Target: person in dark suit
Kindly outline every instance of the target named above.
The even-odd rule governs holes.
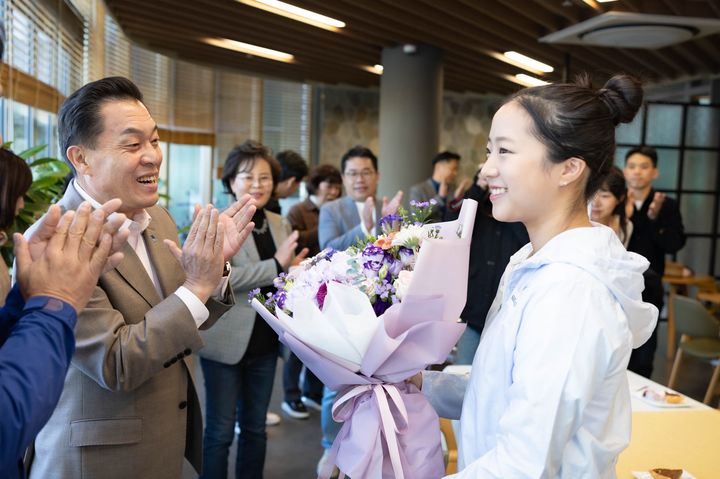
[[[458,154],[448,151],[443,151],[434,156],[432,160],[433,172],[431,177],[424,181],[412,186],[409,191],[409,201],[427,202],[432,199],[436,203],[433,207],[432,213],[429,219],[433,222],[442,221],[444,217],[450,210],[449,206],[457,199],[462,198],[469,185],[467,177],[457,185],[454,184],[458,172],[461,158]]]
[[[626,155],[624,173],[628,189],[626,208],[627,219],[632,222],[633,229],[626,249],[644,256],[650,263],[650,267],[645,276],[646,287],[642,297],[662,311],[664,300],[661,280],[664,273],[666,256],[678,252],[685,244],[686,240],[683,223],[677,201],[663,193],[655,191],[651,183],[659,176],[657,151],[650,147],[640,147],[629,150]],[[652,375],[654,354],[657,347],[657,327],[648,341],[633,351],[627,368],[648,378]]]
[[[650,147],[633,148],[626,154],[624,172],[628,188],[628,195],[626,212],[627,218],[633,222],[633,231],[627,251],[637,252],[650,261],[650,266],[660,277],[664,275],[666,255],[677,253],[685,244],[686,240],[682,219],[677,201],[663,193],[655,190],[652,185],[659,175],[657,151]]]

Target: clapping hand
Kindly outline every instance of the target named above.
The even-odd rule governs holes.
[[[173,241],[166,239],[165,243],[181,265],[186,275],[184,286],[192,292],[204,303],[208,300],[220,281],[224,262],[223,251],[225,236],[224,232],[225,224],[219,220],[220,214],[212,205],[208,205],[199,211],[194,220],[187,238],[181,250]]]
[[[102,218],[102,233],[110,235],[112,240],[108,260],[103,269],[103,273],[113,269],[119,264],[123,257],[120,251],[129,234],[128,228],[120,231],[120,227],[124,224],[127,219],[125,215],[117,212],[122,203],[120,199],[113,199],[101,205],[98,209],[91,213],[90,203],[84,202],[78,207],[78,211],[83,211],[99,220]],[[44,252],[49,242],[56,232],[62,216],[61,208],[57,205],[52,205],[47,212],[37,223],[36,227],[27,239],[29,253],[33,260],[40,258]]]
[[[291,265],[296,264],[293,262],[294,256],[294,252],[297,246],[298,239],[299,235],[298,231],[293,231],[277,248],[274,257],[286,272]],[[307,251],[305,251],[305,256],[307,255]]]
[[[76,211],[69,211],[60,217],[60,208],[55,206],[50,209],[43,222],[35,232],[41,236],[26,241],[21,234],[14,234],[16,265],[16,275],[22,294],[27,298],[35,296],[48,296],[59,299],[69,304],[78,312],[84,308],[91,295],[100,275],[109,264],[116,266],[122,259],[122,253],[117,252],[110,256],[114,243],[112,234],[106,231],[106,224],[107,211],[100,209],[93,211],[89,203],[83,203]],[[119,199],[114,206],[115,210],[120,204]]]
[[[648,217],[652,220],[656,220],[659,214],[665,200],[666,196],[665,194],[660,192],[656,192],[648,208]]]
[[[391,200],[388,201],[387,197],[383,197],[383,201],[381,210],[381,214],[383,217],[389,215],[395,214],[398,210],[401,204],[403,197],[403,191],[398,191]]]
[[[225,240],[223,250],[224,259],[228,261],[237,253],[244,242],[250,235],[255,225],[251,220],[256,210],[256,206],[252,196],[245,194],[220,214],[220,220],[224,226],[225,232]]]

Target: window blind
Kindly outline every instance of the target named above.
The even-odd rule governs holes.
[[[301,154],[304,158],[308,159],[310,154],[310,133],[312,88],[309,84],[272,80],[263,80],[263,89],[262,142],[273,149],[275,153],[289,149],[293,150]]]

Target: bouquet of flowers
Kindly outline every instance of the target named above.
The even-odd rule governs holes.
[[[458,322],[466,297],[470,242],[477,202],[465,199],[457,221],[424,225],[431,204],[414,204],[409,212],[382,218],[382,233],[343,251],[326,250],[302,263],[299,267],[276,279],[277,292],[264,299],[260,294],[252,297],[252,305],[278,334],[280,338],[327,387],[339,392],[333,407],[333,419],[344,423],[331,449],[331,457],[342,472],[353,478],[438,478],[444,470],[437,415],[422,393],[404,380],[431,364],[442,363],[463,332],[466,325]],[[329,476],[329,469],[321,477]]]

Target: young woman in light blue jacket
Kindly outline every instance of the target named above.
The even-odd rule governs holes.
[[[429,372],[410,378],[430,399],[441,416],[461,419],[459,471],[453,478],[614,478],[616,458],[630,441],[631,410],[626,370],[631,350],[646,341],[655,326],[658,309],[640,300],[647,261],[639,255],[628,253],[610,228],[590,224],[586,205],[613,164],[615,148],[614,132],[617,124],[631,121],[642,103],[642,88],[636,79],[621,74],[612,78],[601,90],[593,90],[586,78],[575,84],[554,84],[522,90],[509,98],[494,116],[488,141],[487,160],[482,171],[489,184],[494,217],[501,221],[521,221],[526,226],[531,242],[512,257],[502,279],[468,377]]]

